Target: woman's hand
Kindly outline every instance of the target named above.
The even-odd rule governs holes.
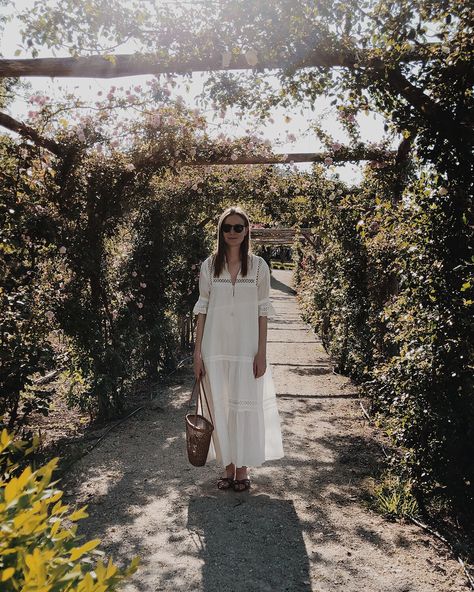
[[[253,368],[254,376],[256,379],[264,375],[266,370],[267,363],[266,362],[266,354],[259,352],[254,356]]]
[[[201,353],[197,351],[194,352],[193,361],[194,375],[197,380],[198,378],[199,380],[201,373],[203,377],[206,374],[204,366],[201,355]]]

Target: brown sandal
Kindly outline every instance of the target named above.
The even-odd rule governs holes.
[[[217,486],[219,490],[225,490],[230,489],[233,485],[235,480],[231,477],[220,477],[218,481]]]
[[[238,492],[242,492],[247,490],[250,489],[251,483],[249,478],[244,478],[246,479],[236,480],[238,479],[233,480],[233,485],[234,491]],[[240,486],[244,486],[243,488]]]

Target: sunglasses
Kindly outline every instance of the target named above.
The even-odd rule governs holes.
[[[227,233],[231,232],[232,228],[233,228],[236,233],[241,233],[245,227],[244,225],[240,224],[230,225],[232,224],[223,224],[222,227],[223,232]]]

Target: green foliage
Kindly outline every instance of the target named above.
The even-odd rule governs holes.
[[[370,337],[368,322],[370,312],[367,278],[367,254],[359,234],[357,225],[359,217],[357,199],[341,182],[325,180],[321,173],[315,175],[308,191],[308,201],[312,211],[301,220],[301,225],[314,228],[318,247],[316,253],[312,244],[299,245],[300,257],[297,278],[301,303],[306,321],[312,324],[321,336],[324,345],[337,362],[339,370],[350,374],[355,378],[362,379],[371,363],[371,350],[368,344]]]
[[[165,107],[152,117],[145,115],[141,123],[130,123],[127,148],[119,152],[105,138],[103,113],[85,119],[79,130],[56,128],[49,110],[42,110],[45,126],[54,131],[63,151],[58,158],[5,141],[4,159],[4,181],[5,250],[4,301],[5,318],[2,347],[7,354],[0,402],[14,425],[17,421],[21,396],[24,419],[30,411],[47,410],[46,391],[38,389],[36,395],[30,383],[35,372],[44,373],[40,359],[34,356],[17,371],[15,364],[42,348],[50,354],[52,368],[59,335],[67,357],[67,368],[63,374],[71,382],[66,400],[102,420],[121,413],[135,381],[144,378],[154,380],[173,369],[190,346],[192,324],[190,312],[197,298],[199,264],[211,251],[218,214],[232,202],[244,205],[254,220],[268,224],[284,201],[275,199],[275,206],[261,207],[261,196],[266,191],[275,197],[286,192],[292,183],[269,167],[255,167],[250,175],[245,167],[227,167],[219,171],[180,166],[181,159],[211,158],[217,154],[225,156],[247,149],[245,143],[233,145],[226,140],[213,142],[202,132],[202,120],[181,106]],[[35,295],[35,308],[28,312],[28,324],[9,318],[6,309],[18,285],[24,292],[25,276],[35,270],[36,283],[25,282]],[[25,352],[13,347],[12,335],[15,329],[18,343],[34,341],[25,328],[33,332],[35,344]],[[20,147],[34,164],[25,173],[26,164],[17,160]],[[266,149],[253,139],[252,150]],[[26,252],[33,260],[25,271]],[[11,245],[19,251],[13,260]],[[27,187],[28,193],[19,184],[19,179]]]
[[[160,63],[178,57],[183,61],[221,57],[224,64],[234,56],[247,55],[249,63],[259,69],[251,72],[213,72],[205,86],[205,96],[221,106],[236,106],[264,118],[274,106],[312,105],[320,95],[331,98],[347,128],[354,127],[357,113],[372,110],[384,114],[388,120],[387,127],[418,138],[435,157],[447,140],[456,150],[445,157],[453,164],[460,155],[468,161],[473,134],[469,126],[473,102],[471,71],[473,28],[470,3],[456,0],[435,3],[429,0],[399,0],[389,3],[378,0],[359,2],[324,0],[314,3],[279,0],[267,3],[250,0],[224,0],[218,3],[206,2],[175,6],[165,3],[150,11],[147,2],[136,1],[132,11],[125,1],[66,0],[58,7],[41,1],[21,13],[25,49],[36,55],[38,44],[61,50],[67,46],[72,54],[81,53],[81,48],[97,48],[97,53],[106,53],[104,38],[108,45],[117,46],[132,38],[138,47],[159,57]],[[324,67],[308,67],[314,54],[329,63],[334,55],[348,67],[331,70]],[[405,66],[402,61],[407,54],[417,55],[413,66]],[[267,69],[258,67],[264,63],[274,66]],[[273,78],[276,74],[280,84],[275,86]]]
[[[356,115],[374,110],[386,118],[386,132],[402,139],[397,162],[381,170],[368,167],[362,191],[349,191],[337,182],[326,183],[319,171],[313,178],[287,179],[287,189],[270,193],[266,177],[261,182],[267,198],[259,211],[263,216],[289,226],[300,223],[314,229],[314,245],[295,244],[296,277],[306,317],[318,330],[340,369],[363,382],[377,412],[404,453],[400,471],[407,470],[418,494],[444,493],[461,512],[474,508],[472,367],[473,363],[473,222],[472,91],[473,21],[469,2],[417,0],[347,2],[326,0],[316,2],[233,0],[172,7],[166,2],[150,13],[146,2],[137,2],[132,11],[122,2],[66,1],[58,9],[40,1],[22,14],[25,44],[36,56],[38,42],[54,49],[68,46],[73,55],[83,47],[100,47],[99,32],[115,45],[131,38],[165,62],[178,56],[184,62],[222,55],[223,63],[242,53],[259,70],[213,73],[205,86],[205,95],[221,107],[238,106],[264,119],[274,106],[313,105],[319,96],[329,97],[353,143],[359,141]],[[163,332],[155,328],[153,336],[131,326],[137,313],[106,282],[107,241],[122,224],[121,193],[114,181],[125,165],[107,163],[108,174],[100,180],[97,166],[89,186],[86,169],[68,176],[72,160],[64,157],[63,172],[58,171],[58,204],[65,203],[74,211],[62,236],[72,238],[77,253],[62,263],[72,295],[57,307],[60,321],[73,338],[83,374],[92,377],[94,397],[100,394],[106,411],[118,387],[131,347],[120,343],[114,319],[123,319],[131,339],[138,336],[150,368],[170,357],[177,314],[185,311],[193,296],[191,275],[184,271],[197,263],[181,255],[187,247],[168,251],[168,271],[156,270],[156,288],[167,286],[164,294],[146,297],[152,304],[146,325],[156,316]],[[233,152],[229,145],[216,146],[193,131],[198,124],[190,124],[191,132],[179,135],[175,127],[187,128],[190,119],[182,111],[160,130],[144,125],[132,154],[144,156],[133,162],[142,175],[130,195],[142,195],[146,206],[150,194],[146,172],[160,164],[174,170],[197,148],[205,157]],[[174,239],[174,248],[190,236],[191,226],[161,200],[149,209],[182,224]],[[137,256],[154,257],[152,232],[135,227],[133,249]],[[307,67],[314,55],[330,62],[335,57],[345,68]],[[217,203],[244,198],[229,182]],[[211,239],[199,233],[193,246],[202,254]],[[136,295],[142,292],[118,270],[115,276]],[[404,170],[403,162],[409,152],[418,170]],[[138,276],[151,286],[155,276],[146,276],[146,267]],[[112,204],[100,187],[111,184]],[[315,125],[315,132],[327,146],[329,141]],[[173,287],[174,269],[183,274]],[[153,92],[160,98],[165,91],[159,85]],[[172,227],[165,220],[160,227],[168,233]],[[187,199],[178,206],[191,213]],[[265,62],[279,69],[259,68]],[[405,63],[407,53],[418,59]],[[239,147],[251,152],[249,141]],[[88,322],[79,325],[81,314]]]
[[[35,171],[47,176],[41,165],[37,150],[24,144],[15,144],[5,137],[0,139],[1,182],[0,187],[0,225],[1,229],[0,256],[0,316],[1,320],[0,343],[0,414],[8,413],[10,425],[24,423],[32,411],[48,412],[49,396],[43,389],[35,388],[34,375],[43,375],[54,366],[54,353],[48,339],[51,326],[48,317],[48,307],[54,297],[53,287],[44,282],[44,268],[42,264],[52,249],[49,224],[45,224],[47,201],[44,183],[36,176]]]
[[[460,225],[454,242],[455,219],[464,219],[439,176],[427,169],[421,174],[408,176],[402,196],[396,193],[401,173],[387,166],[383,171],[369,169],[360,192],[331,193],[319,185],[312,199],[314,216],[310,222],[318,233],[319,247],[299,245],[297,253],[300,268],[297,275],[298,289],[307,320],[315,326],[340,369],[361,382],[364,393],[371,398],[373,411],[403,454],[391,457],[393,468],[407,475],[417,495],[427,500],[442,493],[465,517],[471,512],[473,499],[474,416],[472,366],[474,360],[472,309],[472,298],[468,296],[472,263],[468,255],[472,231],[467,224]]]
[[[373,487],[373,493],[375,506],[378,511],[388,518],[393,519],[408,517],[416,518],[419,514],[418,504],[412,492],[412,484],[409,480],[405,481],[398,475],[388,471],[381,478],[378,482],[374,482]]]
[[[392,242],[397,254],[393,264],[398,280],[397,294],[385,306],[379,317],[386,327],[381,340],[390,354],[382,357],[366,387],[374,402],[374,411],[391,417],[390,432],[395,442],[407,450],[403,463],[408,466],[418,490],[424,493],[442,491],[467,513],[474,499],[473,477],[474,433],[472,426],[474,417],[472,363],[474,357],[472,308],[462,289],[470,261],[457,259],[456,252],[462,246],[470,243],[468,226],[457,235],[456,251],[450,247],[456,206],[436,184],[436,176],[425,174],[407,186],[401,208],[397,213],[396,233]],[[386,232],[393,232],[395,225],[388,225]]]
[[[135,557],[126,569],[121,570],[110,559],[106,565],[95,550],[101,540],[97,539],[80,544],[77,534],[77,521],[87,517],[86,506],[71,512],[68,506],[61,502],[63,492],[55,486],[57,482],[51,480],[58,461],[57,457],[35,470],[29,465],[25,466],[25,457],[33,451],[37,443],[29,446],[27,442],[15,439],[5,428],[0,435],[0,521],[2,525],[2,533],[0,539],[0,578],[3,592],[15,592],[19,590],[45,590],[85,592],[103,592],[116,590],[122,581],[137,570],[139,559]]]

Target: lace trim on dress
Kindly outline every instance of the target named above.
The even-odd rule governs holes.
[[[208,299],[204,298],[205,297],[200,296],[193,309],[193,313],[196,314],[200,313],[205,314],[207,314],[208,304]]]
[[[259,302],[258,307],[258,315],[261,316],[266,316],[272,318],[276,316],[276,312],[272,304],[269,299],[265,299],[265,300]]]
[[[255,283],[256,280],[253,278],[237,278],[235,283]],[[213,282],[216,283],[231,283],[231,279],[229,278],[213,278]]]
[[[258,264],[256,274],[256,282],[258,286],[258,278],[261,265],[262,259],[263,258],[259,258],[258,260]]]
[[[229,361],[244,362],[253,363],[253,357],[249,356],[230,355],[222,354],[218,354],[216,355],[206,356],[206,361],[219,361],[224,360]]]
[[[253,410],[259,407],[260,403],[254,400],[237,400],[229,399],[229,409],[248,410]]]
[[[276,398],[271,398],[269,399],[265,399],[261,402],[254,400],[243,400],[229,399],[229,409],[240,411],[252,411],[256,409],[261,408],[264,410],[275,408],[277,408]]]
[[[212,286],[213,280],[212,276],[213,258],[211,255],[208,259],[208,277],[209,293],[210,293]]]
[[[210,290],[213,283],[232,283],[231,278],[227,278],[215,277],[213,271],[213,258],[209,257],[208,267],[209,271],[209,282]],[[244,283],[257,284],[257,276],[253,278],[244,277],[246,278],[238,278],[237,276],[235,283]],[[255,256],[251,256],[253,257],[249,257],[249,269],[253,269],[253,263]],[[258,275],[258,269],[257,272]]]

